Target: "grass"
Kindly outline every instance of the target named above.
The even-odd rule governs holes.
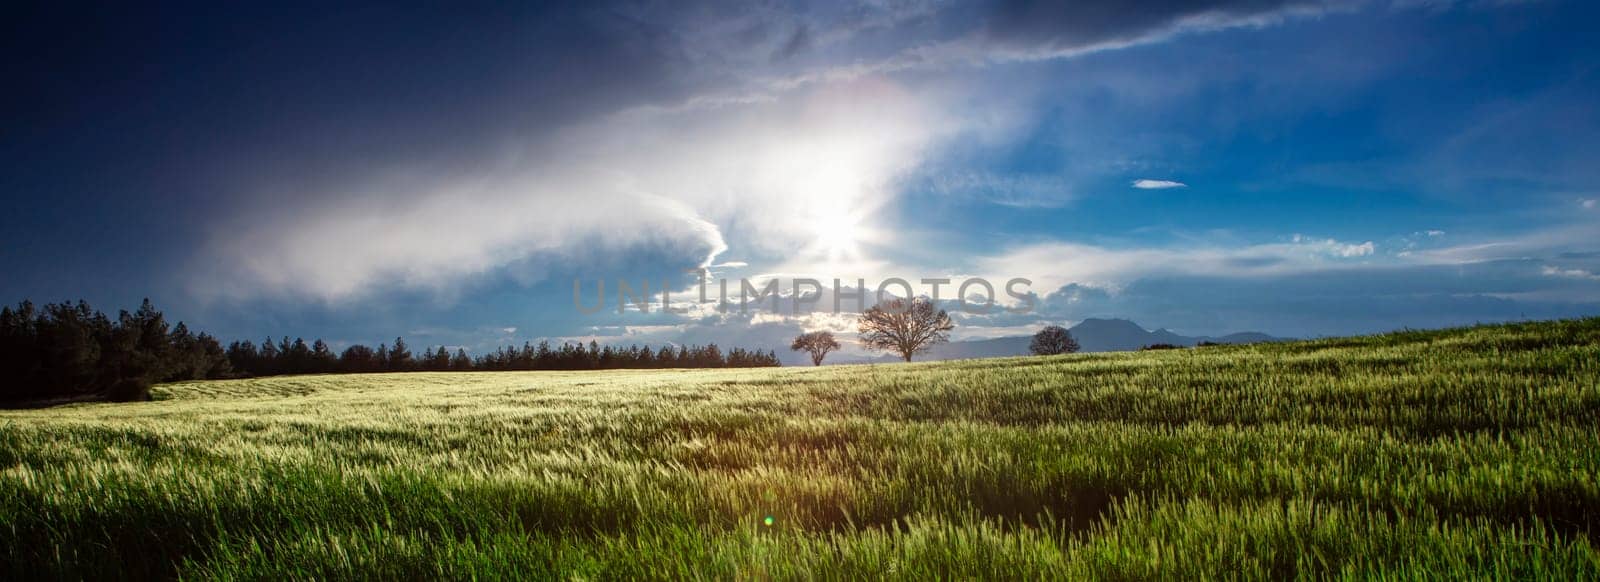
[[[330,375],[187,383],[157,387],[155,402],[0,411],[0,577],[369,578],[1007,578],[1600,578],[1600,318],[1263,345],[902,365],[772,369]]]

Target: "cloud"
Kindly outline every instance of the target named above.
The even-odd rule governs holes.
[[[1600,202],[1594,199],[1584,199],[1580,201],[1580,206],[1584,209],[1588,210],[1591,209],[1595,209]]]
[[[1187,187],[1187,184],[1175,181],[1148,179],[1139,179],[1132,182],[1132,187],[1139,189],[1160,189],[1183,188]]]
[[[1547,265],[1541,268],[1541,273],[1547,276],[1594,281],[1600,281],[1600,275],[1584,269],[1568,268]]]
[[[564,23],[575,46],[557,52],[581,53],[584,75],[559,91],[531,81],[512,105],[474,103],[476,129],[506,120],[521,121],[474,137],[422,132],[409,140],[389,129],[354,133],[388,136],[378,153],[322,151],[317,159],[342,159],[337,169],[306,159],[261,163],[245,156],[225,166],[260,169],[257,174],[222,177],[220,188],[253,198],[219,221],[193,266],[190,288],[209,298],[301,297],[330,302],[349,300],[388,286],[447,292],[511,265],[538,265],[659,248],[688,266],[708,266],[735,244],[746,258],[791,251],[817,236],[818,226],[868,217],[898,196],[894,182],[967,123],[944,93],[960,91],[923,86],[908,91],[894,72],[1056,58],[1161,41],[1184,32],[1260,26],[1344,8],[1337,2],[1217,1],[1129,10],[1116,3],[1014,3],[960,7],[912,3],[802,13],[770,6],[732,12],[694,3],[679,11],[634,4],[587,12],[584,21]],[[1053,177],[973,175],[952,177],[943,187],[1017,207],[1058,206],[1073,197],[1072,189]],[[1135,187],[1182,187],[1176,181],[1140,180]],[[537,280],[544,269],[531,267],[522,280]],[[406,127],[390,119],[377,127]]]
[[[576,62],[582,78],[517,96],[510,107],[485,107],[475,127],[507,119],[508,128],[472,140],[435,140],[433,134],[371,133],[401,145],[394,151],[319,151],[323,157],[356,161],[331,170],[315,163],[255,164],[245,155],[228,167],[262,167],[261,174],[220,186],[252,193],[261,203],[233,209],[207,241],[190,283],[202,295],[234,299],[287,298],[342,302],[397,288],[445,294],[515,268],[528,285],[564,264],[602,271],[637,255],[662,259],[663,269],[757,267],[780,272],[891,274],[899,267],[868,252],[852,258],[851,270],[804,255],[824,228],[855,222],[866,232],[878,216],[896,214],[904,176],[979,123],[994,123],[994,96],[943,73],[953,69],[1067,58],[1165,41],[1183,34],[1257,27],[1349,9],[1353,3],[1266,1],[1173,2],[1132,11],[1115,2],[948,6],[935,3],[875,3],[857,10],[793,12],[766,4],[725,16],[713,6],[694,4],[679,10],[629,6],[597,33],[622,49]],[[1159,276],[1271,277],[1358,268],[1363,261],[1383,261],[1374,242],[1303,238],[1256,245],[1127,248],[1051,242],[1016,247],[973,264],[937,245],[908,244],[911,234],[897,231],[894,246],[940,268],[899,270],[930,276],[957,267],[1009,276],[1040,273],[1036,290],[1077,282],[1116,290]],[[1074,182],[1051,174],[952,171],[932,180],[931,191],[1017,207],[1057,207],[1075,199]],[[1124,177],[1161,169],[1105,162],[1108,174]],[[1184,188],[1182,182],[1145,178],[1131,182],[1139,189]],[[1478,256],[1458,246],[1406,260],[1432,264],[1449,252]],[[466,141],[467,154],[448,155]],[[981,102],[984,116],[970,115]]]
[[[1432,327],[1532,318],[1570,317],[1595,313],[1600,304],[1600,253],[1593,252],[1594,226],[1584,221],[1573,221],[1509,235],[1473,240],[1449,247],[1380,256],[1378,244],[1296,235],[1283,242],[1252,244],[1209,244],[1203,241],[1171,246],[1116,248],[1076,243],[1048,242],[1014,247],[980,262],[979,271],[1032,278],[1035,289],[1046,290],[1033,317],[1040,321],[1072,320],[1087,317],[1128,317],[1148,326],[1170,327],[1191,333],[1258,331],[1295,336],[1385,331],[1401,325]]]
[[[1083,301],[1069,302],[1058,298],[1077,292],[1072,285],[1046,295],[1036,316],[1042,321],[1078,320],[1087,317],[1117,317],[1133,319],[1147,328],[1165,327],[1190,335],[1259,331],[1281,336],[1304,337],[1381,332],[1402,327],[1443,327],[1497,321],[1570,317],[1592,314],[1599,307],[1600,281],[1544,276],[1537,261],[1499,261],[1466,265],[1357,265],[1339,269],[1242,277],[1201,274],[1152,274]]]
[[[1079,2],[1024,1],[939,6],[935,3],[912,3],[913,9],[887,11],[904,15],[886,19],[892,32],[907,22],[924,25],[907,34],[880,40],[894,47],[885,55],[865,58],[861,56],[781,74],[752,76],[752,82],[740,87],[696,95],[676,105],[683,108],[711,107],[765,100],[805,86],[906,72],[933,71],[1076,58],[1103,52],[1161,43],[1185,34],[1270,26],[1297,19],[1314,18],[1330,13],[1354,11],[1367,3],[1362,0],[1209,0],[1201,2],[1165,2],[1135,8],[1109,0]],[[945,33],[927,35],[929,30]]]
[[[1050,242],[1025,245],[979,260],[977,270],[992,278],[1026,277],[1035,280],[1035,288],[1056,288],[1073,282],[1106,288],[1116,288],[1143,277],[1159,275],[1211,275],[1237,277],[1253,277],[1347,268],[1352,260],[1373,255],[1377,247],[1373,242],[1351,243],[1295,235],[1286,242],[1233,246],[1199,244],[1190,246],[1127,248],[1115,248],[1067,242]]]
[[[1521,232],[1471,240],[1462,239],[1452,235],[1452,240],[1461,240],[1461,244],[1437,248],[1412,251],[1401,256],[1410,261],[1424,263],[1460,264],[1501,260],[1560,256],[1572,253],[1587,253],[1594,250],[1594,241],[1600,240],[1600,222],[1580,220],[1568,220]]]
[[[1062,206],[1075,198],[1074,189],[1061,176],[1020,174],[1008,175],[985,172],[968,171],[943,174],[928,179],[927,189],[931,192],[947,197],[976,200],[1017,208],[1048,208]]]
[[[1033,60],[1071,56],[1093,51],[1157,42],[1188,32],[1212,31],[1238,27],[1261,27],[1292,18],[1317,16],[1331,11],[1353,9],[1359,5],[1355,2],[1281,0],[1213,0],[1198,2],[1164,2],[1132,9],[1123,3],[1102,0],[1070,3],[1042,0],[998,3],[989,15],[979,39],[984,47],[991,51],[991,58],[1022,60]]]
[[[550,255],[600,268],[605,257],[654,248],[690,267],[711,265],[730,246],[723,225],[731,224],[748,252],[792,252],[817,236],[811,225],[868,211],[889,201],[893,179],[917,164],[920,154],[941,132],[960,128],[928,95],[913,94],[888,81],[866,79],[798,94],[783,100],[715,111],[636,111],[605,117],[534,140],[492,167],[437,173],[414,170],[398,176],[376,176],[310,185],[313,202],[268,213],[242,213],[217,227],[193,285],[202,295],[227,298],[300,297],[332,302],[348,300],[388,286],[445,291],[512,264]]]
[[[1312,240],[1312,238],[1303,238],[1299,235],[1294,235],[1294,244],[1299,245],[1306,245],[1315,248],[1326,249],[1326,253],[1347,258],[1371,256],[1378,247],[1369,240],[1364,243],[1342,243],[1331,238],[1324,240]]]

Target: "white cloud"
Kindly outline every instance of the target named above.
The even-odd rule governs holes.
[[[1258,278],[1290,276],[1320,272],[1383,268],[1411,268],[1425,266],[1461,266],[1540,257],[1567,257],[1575,261],[1594,256],[1594,240],[1600,240],[1600,225],[1577,221],[1493,239],[1469,241],[1453,247],[1408,251],[1380,257],[1378,245],[1370,240],[1358,243],[1295,234],[1286,242],[1242,245],[1199,242],[1182,246],[1119,248],[1064,242],[1045,242],[1014,247],[979,261],[977,270],[989,278],[1018,276],[1032,278],[1034,290],[1055,290],[1073,282],[1115,291],[1141,278],[1169,276],[1197,276],[1231,278]],[[1545,265],[1540,272],[1546,276],[1600,282],[1600,272],[1590,267]]]
[[[1541,268],[1541,273],[1546,276],[1575,279],[1594,281],[1600,281],[1600,275],[1583,269],[1567,268],[1547,265]]]
[[[445,291],[506,265],[540,256],[579,258],[647,246],[705,267],[728,247],[731,234],[756,251],[792,252],[816,238],[815,225],[862,219],[893,198],[892,180],[919,163],[921,154],[941,132],[960,129],[930,95],[910,92],[884,80],[867,79],[823,88],[780,101],[705,111],[630,111],[571,128],[522,147],[526,151],[493,168],[472,172],[366,177],[352,187],[324,184],[315,203],[276,214],[245,211],[217,228],[194,286],[204,296],[241,298],[272,296],[344,301],[389,286]]]
[[[1591,209],[1595,209],[1600,202],[1595,199],[1584,199],[1580,201],[1580,206],[1586,210]]]
[[[1188,186],[1181,182],[1165,180],[1145,179],[1139,179],[1132,182],[1132,187],[1139,189],[1160,189],[1183,188]]]
[[[1113,248],[1066,242],[1052,242],[1020,246],[981,260],[978,269],[989,278],[1027,277],[1034,280],[1033,290],[1053,290],[1072,282],[1114,289],[1138,278],[1155,275],[1208,275],[1242,277],[1288,274],[1353,266],[1351,259],[1374,255],[1377,246],[1370,241],[1357,244],[1295,235],[1289,242],[1234,246],[1208,245],[1177,247]]]
[[[1152,10],[1113,32],[1108,37],[1089,39],[1050,35],[1032,39],[1028,33],[1016,39],[982,24],[975,28],[954,27],[957,36],[931,39],[914,36],[883,57],[845,59],[846,64],[836,63],[758,78],[749,85],[730,90],[696,95],[675,106],[681,108],[717,108],[729,105],[773,100],[785,93],[810,86],[906,72],[939,71],[963,68],[980,69],[998,65],[1072,59],[1096,54],[1163,43],[1190,34],[1215,32],[1245,28],[1263,28],[1291,21],[1357,10],[1365,4],[1362,0],[1314,0],[1307,2],[1263,3],[1259,5],[1192,7],[1179,5],[1176,10]],[[1053,18],[1072,20],[1084,18],[1082,14],[1071,14],[1078,9],[1104,17],[1108,14],[1133,14],[1113,6],[1097,7],[1072,5]],[[891,20],[896,24],[939,12],[940,8],[924,7]],[[949,10],[959,18],[971,19],[962,10]],[[1042,22],[1048,30],[1053,23]]]
[[[1415,262],[1457,264],[1510,259],[1521,259],[1559,255],[1565,253],[1593,253],[1596,249],[1595,241],[1600,239],[1600,222],[1581,220],[1573,220],[1563,223],[1545,226],[1520,233],[1508,234],[1485,240],[1466,241],[1462,244],[1440,248],[1414,251],[1405,256]]]
[[[983,172],[965,172],[940,176],[932,180],[931,187],[933,191],[942,195],[972,198],[1006,206],[1025,208],[1035,207],[1042,208],[1059,207],[1075,198],[1074,191],[1063,177],[1050,175],[1005,175]]]
[[[1374,242],[1368,241],[1360,244],[1351,244],[1339,245],[1336,251],[1339,256],[1344,257],[1354,257],[1369,256],[1373,254],[1375,250]]]
[[[1291,239],[1294,245],[1314,253],[1319,253],[1346,258],[1369,256],[1375,252],[1376,248],[1375,244],[1370,241],[1359,243],[1342,243],[1333,239],[1315,239],[1296,234]]]

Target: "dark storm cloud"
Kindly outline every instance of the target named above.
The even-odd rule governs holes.
[[[405,6],[385,3],[289,3],[223,6],[212,3],[65,5],[32,2],[10,8],[0,27],[0,110],[4,115],[0,154],[8,163],[0,187],[10,211],[0,215],[0,258],[12,273],[4,283],[8,296],[93,297],[104,303],[136,303],[143,293],[167,298],[192,292],[181,280],[193,274],[206,287],[253,284],[230,276],[225,267],[239,256],[219,264],[202,255],[252,230],[283,230],[356,203],[367,220],[385,220],[414,208],[426,191],[408,186],[426,180],[471,179],[565,147],[551,138],[564,128],[633,107],[682,101],[697,92],[736,80],[725,70],[704,67],[699,48],[681,32],[697,24],[679,17],[689,6],[600,3]],[[268,260],[283,249],[259,247],[246,258]],[[493,205],[483,197],[460,196],[457,205]],[[349,242],[322,251],[349,250]]]
[[[8,161],[7,192],[51,192],[56,202],[139,200],[179,227],[199,223],[229,201],[258,194],[239,183],[274,182],[274,205],[309,189],[295,186],[327,181],[365,169],[418,159],[436,165],[462,165],[482,155],[498,136],[531,130],[591,111],[675,92],[670,51],[658,50],[662,35],[642,25],[596,13],[566,14],[550,8],[471,11],[455,5],[430,10],[368,5],[279,4],[223,7],[212,3],[144,5],[113,3],[95,7],[31,4],[7,16],[0,51],[18,57],[5,59],[0,106],[8,115],[0,149]]]
[[[7,59],[0,105],[14,114],[0,148],[17,166],[16,183],[44,183],[83,169],[105,173],[100,180],[126,188],[147,180],[166,197],[213,204],[222,199],[263,195],[239,184],[272,184],[274,205],[318,189],[312,187],[403,164],[439,171],[463,171],[502,157],[506,146],[589,117],[639,105],[674,101],[715,82],[696,71],[675,33],[654,12],[604,4],[547,4],[398,6],[382,4],[220,6],[198,3],[145,6],[111,4],[94,9],[35,7],[10,15],[0,50],[27,58]]]

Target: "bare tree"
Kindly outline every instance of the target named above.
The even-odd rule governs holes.
[[[790,350],[808,352],[814,365],[819,367],[827,353],[841,348],[840,344],[836,340],[831,332],[825,331],[816,331],[801,334],[794,339]]]
[[[1036,355],[1053,355],[1079,352],[1080,346],[1067,329],[1060,326],[1052,325],[1044,328],[1033,336],[1029,350]]]
[[[954,326],[947,313],[938,308],[927,298],[917,298],[913,300],[897,299],[884,302],[872,307],[862,314],[858,322],[859,339],[867,349],[899,353],[908,363],[914,354],[927,351],[931,346],[948,341],[950,332]]]

